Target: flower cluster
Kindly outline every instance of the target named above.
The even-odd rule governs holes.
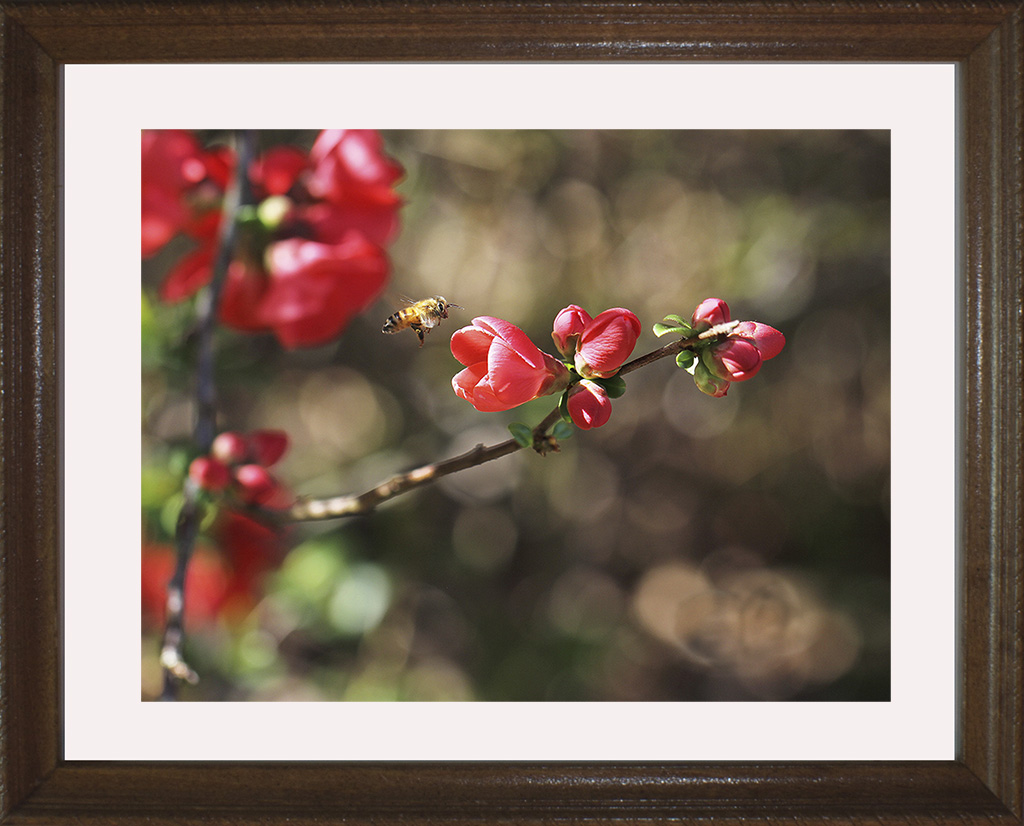
[[[757,374],[763,363],[779,354],[785,345],[785,338],[781,332],[765,324],[751,321],[733,322],[727,302],[717,298],[707,298],[695,309],[689,323],[676,316],[669,316],[664,324],[654,325],[657,336],[672,333],[697,339],[690,349],[682,351],[677,358],[677,363],[691,372],[699,389],[707,395],[721,397],[727,394],[731,382],[745,381]]]
[[[288,537],[279,529],[269,527],[243,514],[228,510],[221,510],[209,532],[216,547],[200,541],[191,556],[186,581],[185,617],[189,625],[209,625],[218,620],[234,623],[240,621],[258,602],[264,576],[278,566],[288,547]],[[166,604],[166,586],[173,573],[176,562],[175,548],[163,543],[149,542],[142,545],[141,572],[141,591],[143,624],[156,629],[163,624]]]
[[[573,423],[583,430],[605,425],[611,416],[611,398],[622,393],[621,381],[611,384],[600,380],[613,378],[632,352],[641,331],[640,321],[635,314],[625,308],[615,308],[604,311],[594,318],[577,305],[569,305],[556,316],[553,327],[552,337],[559,351],[564,357],[572,359],[575,371],[581,378],[569,391],[565,398],[565,411]]]
[[[244,435],[231,431],[222,432],[214,440],[209,454],[195,458],[189,468],[189,477],[200,489],[212,492],[230,490],[242,503],[274,509],[282,509],[291,505],[293,497],[287,488],[271,474],[268,468],[274,465],[287,450],[288,438],[284,432],[273,430],[258,430]]]
[[[455,393],[479,410],[487,412],[507,410],[542,396],[563,392],[561,407],[575,425],[586,430],[608,422],[611,409],[610,398],[621,394],[621,380],[611,381],[633,349],[641,329],[639,320],[631,311],[620,308],[608,310],[593,318],[580,307],[571,304],[557,315],[553,327],[552,337],[565,362],[540,350],[520,328],[506,321],[491,317],[474,318],[472,325],[456,331],[451,338],[451,353],[466,367],[451,380]]]
[[[272,332],[286,348],[321,345],[340,335],[353,316],[366,309],[383,291],[391,266],[383,247],[397,234],[400,199],[392,187],[404,172],[399,164],[384,153],[380,135],[368,130],[326,130],[319,135],[308,154],[292,146],[275,146],[254,160],[247,172],[255,204],[239,210],[239,240],[224,283],[219,312],[222,323],[244,332]],[[142,137],[142,256],[151,257],[180,232],[198,244],[173,267],[161,286],[161,298],[171,302],[189,297],[211,280],[224,192],[237,160],[224,148],[205,149],[191,132],[177,130],[144,131]]]

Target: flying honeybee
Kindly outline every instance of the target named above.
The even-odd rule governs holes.
[[[462,309],[461,305],[451,303],[441,296],[434,296],[416,302],[412,302],[389,317],[384,323],[382,329],[383,333],[392,334],[407,328],[413,329],[418,335],[421,347],[423,346],[425,333],[434,327],[439,325],[442,319],[448,318],[448,308],[457,308]]]

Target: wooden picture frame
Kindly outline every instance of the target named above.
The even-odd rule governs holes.
[[[3,102],[0,193],[0,457],[0,823],[417,823],[480,822],[513,823],[711,820],[718,822],[917,822],[1020,823],[1024,809],[1024,598],[1021,397],[1024,233],[1024,2],[721,2],[639,3],[500,0],[470,5],[448,2],[363,3],[43,2],[2,2]],[[372,59],[402,61],[674,60],[956,62],[959,82],[961,282],[957,320],[917,319],[897,336],[947,336],[961,330],[958,576],[958,732],[956,760],[935,762],[639,764],[358,763],[82,763],[62,760],[61,633],[61,351],[58,229],[60,65],[85,62],[292,62]]]

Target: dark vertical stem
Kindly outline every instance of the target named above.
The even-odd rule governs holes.
[[[209,285],[203,290],[197,301],[197,355],[195,444],[200,454],[208,453],[216,433],[215,333],[217,313],[224,284],[237,241],[237,215],[239,207],[251,201],[247,171],[255,155],[256,135],[250,130],[236,136],[236,169],[225,193],[217,252]],[[175,569],[167,587],[165,630],[161,645],[160,659],[164,670],[163,700],[176,700],[181,681],[196,682],[197,676],[186,663],[183,657],[185,592],[185,583],[188,567],[198,534],[202,513],[198,498],[198,487],[187,477],[183,491],[183,504],[177,520],[175,537],[176,555]]]

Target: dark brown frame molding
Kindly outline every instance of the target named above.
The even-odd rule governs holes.
[[[0,822],[14,824],[135,823],[141,824],[488,823],[614,822],[711,820],[724,823],[1021,823],[1024,812],[1024,566],[1022,558],[1022,431],[1024,192],[1024,2],[940,0],[728,0],[724,2],[571,0],[349,2],[269,0],[259,3],[0,0],[2,109],[0,159],[0,808]],[[960,149],[960,427],[959,628],[957,758],[948,762],[640,764],[464,764],[64,763],[60,685],[61,448],[60,282],[57,225],[60,184],[58,125],[61,64],[82,62],[369,61],[705,60],[951,62],[958,64]],[[955,326],[945,318],[934,327],[944,336]]]

